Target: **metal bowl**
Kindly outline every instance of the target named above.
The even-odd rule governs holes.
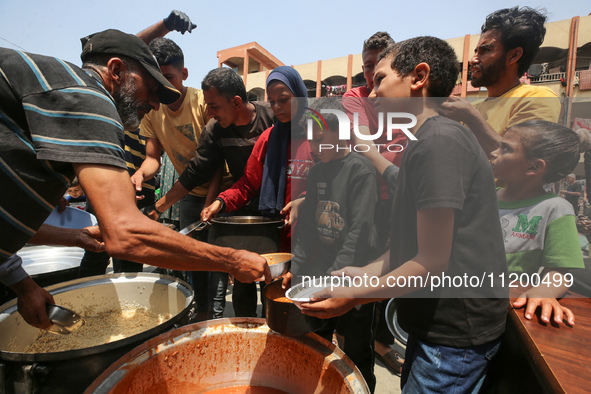
[[[294,255],[290,253],[269,253],[260,255],[266,259],[270,269],[271,273],[271,279],[273,280],[285,274],[290,270],[291,266],[291,261]]]
[[[85,321],[79,314],[67,308],[57,305],[47,304],[47,314],[50,321],[54,324],[47,330],[50,332],[63,335],[67,335],[84,325]]]

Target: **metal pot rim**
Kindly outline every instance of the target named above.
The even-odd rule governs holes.
[[[265,216],[226,216],[224,217],[220,217],[212,218],[211,222],[218,224],[237,225],[257,225],[278,224],[282,224],[283,222],[282,218],[277,218]],[[250,222],[248,221],[253,220]]]
[[[187,306],[170,319],[152,328],[129,337],[105,344],[90,347],[59,352],[39,353],[27,353],[11,352],[0,350],[0,360],[24,362],[69,360],[73,358],[87,356],[105,352],[125,346],[143,339],[147,339],[153,336],[163,329],[167,329],[171,327],[187,313],[191,305],[191,301],[194,297],[194,291],[189,284],[177,278],[171,276],[151,273],[129,273],[109,274],[77,279],[49,286],[44,288],[53,295],[60,294],[68,291],[102,284],[125,281],[131,279],[141,283],[140,279],[151,279],[156,283],[163,280],[168,284],[177,283],[177,287],[187,298]],[[17,300],[13,299],[0,307],[0,323],[14,313],[17,313]]]

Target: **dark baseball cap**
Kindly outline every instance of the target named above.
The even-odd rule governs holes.
[[[158,62],[147,45],[138,37],[134,35],[125,33],[115,29],[109,29],[104,31],[100,32],[81,38],[82,48],[81,58],[83,63],[87,57],[93,54],[104,54],[125,56],[139,62],[149,74],[155,78],[159,85],[158,92],[159,101],[164,104],[172,104],[180,98],[181,93],[162,75]]]

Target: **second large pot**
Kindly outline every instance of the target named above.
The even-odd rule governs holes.
[[[33,246],[27,246],[18,251],[16,254],[22,258],[22,266],[39,286],[44,287],[58,283],[76,279],[78,275],[80,263],[85,253],[84,249],[75,247],[35,245]]]
[[[279,252],[280,236],[280,232],[283,225],[283,220],[274,218],[261,216],[232,216],[230,217],[219,217],[211,220],[212,224],[209,230],[208,243],[224,247],[231,247],[235,249],[243,249],[259,254]]]
[[[225,388],[230,392],[242,392],[235,387],[253,386],[263,392],[353,394],[367,394],[369,390],[360,372],[342,351],[331,343],[315,335],[288,337],[270,331],[262,319],[244,318],[231,318],[205,321],[182,327],[149,340],[121,358],[95,380],[85,393],[91,394],[202,393]]]

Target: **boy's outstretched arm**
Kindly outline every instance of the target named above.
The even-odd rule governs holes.
[[[166,36],[170,31],[178,31],[182,34],[188,31],[189,33],[197,27],[184,12],[176,10],[172,10],[169,16],[159,21],[138,33],[136,35],[148,45],[153,39]]]
[[[560,305],[557,299],[565,295],[569,288],[567,278],[564,276],[568,273],[568,269],[552,268],[544,268],[540,276],[543,280],[548,275],[550,280],[542,281],[538,287],[535,287],[521,294],[511,305],[515,308],[520,308],[525,306],[525,316],[528,320],[532,318],[539,306],[541,309],[541,320],[546,323],[550,323],[550,319],[553,315],[553,322],[560,325],[564,320],[572,327],[575,323],[575,318],[573,313],[570,309]],[[555,275],[561,275],[561,281],[555,281]],[[558,282],[559,286],[555,286]]]

